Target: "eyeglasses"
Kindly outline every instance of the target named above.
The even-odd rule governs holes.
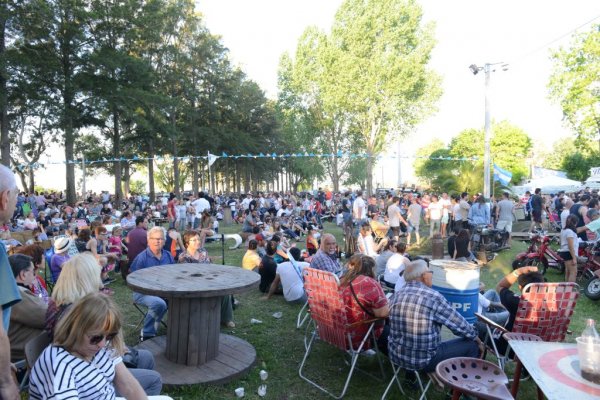
[[[92,345],[96,345],[105,340],[107,345],[111,342],[118,333],[109,333],[111,334],[103,335],[94,335],[92,336],[88,335],[90,344]]]

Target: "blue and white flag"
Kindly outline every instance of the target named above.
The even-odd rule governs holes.
[[[494,163],[494,172],[493,177],[494,181],[496,181],[500,182],[504,186],[508,185],[512,177],[512,173],[511,172],[501,168]]]

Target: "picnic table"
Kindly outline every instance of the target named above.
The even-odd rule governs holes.
[[[576,344],[570,343],[522,341],[512,340],[509,344],[521,362],[548,400],[568,399],[587,400],[600,398],[600,386],[582,378]],[[517,397],[518,380],[514,379],[512,388],[513,396]]]
[[[202,383],[225,383],[245,373],[256,361],[256,352],[253,346],[243,340],[233,336],[220,333],[221,297],[227,295],[241,293],[257,286],[260,276],[256,273],[237,267],[223,265],[194,263],[166,265],[142,269],[131,273],[127,278],[127,284],[136,292],[166,298],[169,308],[168,312],[167,335],[144,341],[138,346],[152,352],[155,357],[157,371],[161,373],[164,383],[171,385],[184,385]]]

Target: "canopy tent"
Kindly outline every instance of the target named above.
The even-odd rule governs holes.
[[[547,176],[539,179],[534,179],[523,185],[523,186],[532,192],[537,188],[541,188],[543,194],[556,193],[560,191],[571,192],[579,191],[582,186],[581,182],[560,177],[556,176]]]

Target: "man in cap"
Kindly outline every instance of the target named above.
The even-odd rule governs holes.
[[[21,300],[21,297],[9,263],[8,258],[4,244],[0,241],[0,303],[2,310],[2,324],[0,324],[0,399],[15,400],[20,399],[18,387],[13,379],[10,362],[10,343],[7,334],[10,318],[10,311],[12,306]],[[14,175],[10,169],[3,165],[0,165],[0,224],[8,223],[13,214],[16,207],[17,197],[18,192]]]

